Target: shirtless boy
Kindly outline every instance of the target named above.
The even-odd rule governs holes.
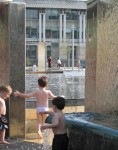
[[[14,92],[14,96],[20,96],[18,97],[28,98],[35,97],[36,99],[36,103],[37,107],[36,110],[37,114],[38,126],[38,137],[39,139],[43,138],[41,132],[40,127],[45,121],[45,119],[47,116],[43,114],[38,114],[42,112],[48,111],[48,98],[51,98],[52,99],[56,97],[57,96],[54,96],[50,90],[46,90],[46,87],[48,83],[48,80],[46,76],[41,76],[40,78],[39,76],[38,83],[39,88],[32,92],[33,93],[24,94],[26,93],[21,93],[18,91]]]
[[[7,120],[5,116],[6,114],[6,106],[5,102],[9,97],[12,92],[12,90],[10,86],[5,85],[1,85],[0,88],[0,139],[1,143],[5,144],[9,144],[6,140],[5,142],[5,137],[6,129],[9,127],[6,125],[7,121]]]
[[[52,100],[52,101],[54,113],[53,114],[54,115],[52,120],[52,124],[46,124],[41,126],[41,130],[49,128],[52,128],[52,130],[54,134],[54,136],[52,146],[52,150],[67,150],[68,148],[68,138],[66,129],[65,124],[65,117],[63,112],[61,111],[64,109],[65,105],[65,99],[62,97],[57,97]],[[51,114],[53,113],[51,112],[47,112],[45,113]]]

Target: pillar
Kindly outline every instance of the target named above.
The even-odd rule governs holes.
[[[62,14],[60,14],[60,30],[59,34],[60,32],[60,36],[59,39],[60,37],[60,42],[62,42]]]
[[[79,16],[79,43],[83,42],[82,41],[82,15],[80,11]]]
[[[63,41],[66,42],[66,14],[63,14],[63,19],[64,17],[63,22]]]
[[[45,43],[43,42],[39,42],[38,45],[38,67],[39,71],[45,71],[46,62],[45,61],[46,56],[44,55],[46,55],[45,52]]]
[[[45,18],[45,14],[43,14],[43,42],[45,42],[45,22],[46,22]]]
[[[39,14],[39,42],[41,42],[42,38],[42,16],[40,12]]]
[[[25,90],[25,5],[24,3],[20,3],[4,2],[5,3],[0,3],[0,62],[1,60],[0,67],[1,68],[0,75],[0,84],[8,84],[12,87],[13,91],[18,90],[22,92],[26,91]],[[8,110],[9,118],[9,136],[12,137],[21,137],[25,138],[25,99],[23,98],[16,98],[15,99],[13,95],[11,96],[10,97]]]
[[[103,113],[109,114],[116,115],[118,114],[118,44],[117,40],[118,34],[117,36],[118,30],[118,26],[116,25],[118,20],[118,2],[117,0],[107,1],[109,0],[99,1],[95,0],[89,3],[88,1],[87,16],[87,40],[86,61],[86,69],[85,98],[86,102],[85,103],[85,107],[86,111],[98,112]]]

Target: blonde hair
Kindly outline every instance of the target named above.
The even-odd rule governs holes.
[[[10,94],[12,93],[12,89],[11,86],[7,85],[1,85],[0,88],[0,92],[4,92],[3,91]]]

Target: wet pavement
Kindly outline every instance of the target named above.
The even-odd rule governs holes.
[[[21,140],[12,140],[12,138],[9,142],[11,143],[9,144],[0,144],[0,150],[44,150],[43,145],[44,144],[35,143],[37,142],[32,142]]]

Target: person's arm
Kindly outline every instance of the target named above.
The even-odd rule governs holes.
[[[53,99],[54,98],[58,96],[53,95],[51,91],[48,91],[48,94],[49,98]]]
[[[26,94],[27,93],[20,93],[19,91],[15,91],[17,92],[14,92],[14,96],[17,97],[18,96],[24,98],[28,98],[35,97],[35,92],[30,93]]]
[[[4,104],[1,100],[0,102],[0,115],[5,115],[6,113],[6,109],[5,102]]]
[[[2,113],[2,109],[3,105],[1,101],[0,102],[0,117]]]
[[[54,115],[56,113],[52,111],[44,111],[46,112],[41,112],[38,114],[45,114]]]
[[[41,130],[43,130],[49,128],[54,128],[58,127],[59,123],[59,119],[57,115],[54,115],[52,124],[49,124],[41,125]]]

